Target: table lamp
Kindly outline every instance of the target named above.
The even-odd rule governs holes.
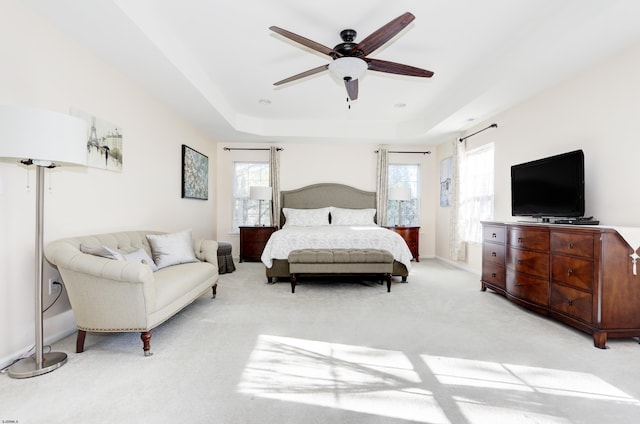
[[[67,362],[67,354],[59,352],[50,352],[43,355],[43,307],[42,296],[43,256],[44,169],[70,165],[86,165],[87,155],[86,145],[87,131],[85,122],[78,118],[59,113],[26,107],[0,105],[0,161],[36,167],[36,186],[35,267],[35,355],[21,359],[12,365],[8,371],[9,376],[15,378],[24,378],[38,376],[57,369]]]
[[[411,189],[408,187],[397,187],[389,189],[388,200],[398,201],[398,224],[395,226],[402,226],[401,212],[402,202],[411,200]]]
[[[266,200],[266,201],[270,201],[272,198],[272,191],[271,187],[257,186],[250,186],[250,200],[259,200],[259,226],[262,226],[261,222],[262,212],[262,202]]]

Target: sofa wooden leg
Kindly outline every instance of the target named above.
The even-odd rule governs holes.
[[[144,332],[141,333],[141,339],[143,343],[144,356],[151,356],[153,352],[150,352],[150,341],[152,334],[151,330]]]
[[[84,350],[84,344],[86,336],[86,331],[84,330],[78,330],[76,344],[76,353],[82,353]]]
[[[387,274],[386,276],[387,286],[387,292],[390,292],[391,290],[391,280],[392,282],[391,274]]]
[[[291,292],[294,293],[295,293],[295,287],[297,283],[297,282],[295,274],[291,274]]]
[[[217,283],[215,283],[212,287],[212,298],[215,299],[217,294]]]

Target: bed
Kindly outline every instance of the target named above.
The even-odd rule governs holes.
[[[344,212],[348,210],[357,210],[374,209],[374,216],[376,207],[376,193],[362,190],[342,184],[324,183],[303,187],[299,189],[281,192],[280,230],[273,233],[266,245],[261,258],[266,267],[266,275],[268,282],[275,283],[279,278],[290,280],[289,264],[287,258],[291,250],[305,248],[329,248],[337,246],[343,248],[376,248],[390,251],[394,256],[393,275],[401,277],[403,282],[407,282],[407,277],[411,268],[411,253],[403,238],[397,233],[373,224],[360,226],[336,225],[335,220],[332,225],[314,226],[298,226],[286,225],[286,217],[284,211],[287,209],[302,210],[333,208],[332,212]],[[290,224],[293,222],[290,214]]]

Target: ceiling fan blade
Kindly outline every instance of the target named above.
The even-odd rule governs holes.
[[[344,83],[345,81],[345,85],[348,95],[349,99],[353,101],[358,99],[358,79],[350,79],[345,78]]]
[[[415,19],[415,16],[409,12],[407,12],[388,23],[377,30],[364,39],[354,47],[353,51],[360,51],[364,57],[368,55],[380,47],[392,38]]]
[[[269,29],[287,38],[311,49],[330,56],[335,57],[341,57],[342,55],[333,49],[311,40],[276,26],[270,26]]]
[[[301,73],[295,75],[277,82],[273,85],[277,86],[290,82],[306,77],[312,75],[316,74],[328,69],[329,65],[330,64],[326,64]]]
[[[363,58],[369,65],[369,70],[408,76],[422,77],[429,78],[435,74],[431,71],[407,65],[377,59]]]

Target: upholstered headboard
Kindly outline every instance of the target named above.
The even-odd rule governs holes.
[[[376,193],[362,190],[347,185],[332,183],[323,183],[311,185],[294,190],[286,191],[281,191],[281,207],[285,208],[308,209],[319,208],[331,206],[343,208],[363,209],[368,208],[377,209]],[[280,216],[280,226],[284,225],[285,219],[281,211]]]

